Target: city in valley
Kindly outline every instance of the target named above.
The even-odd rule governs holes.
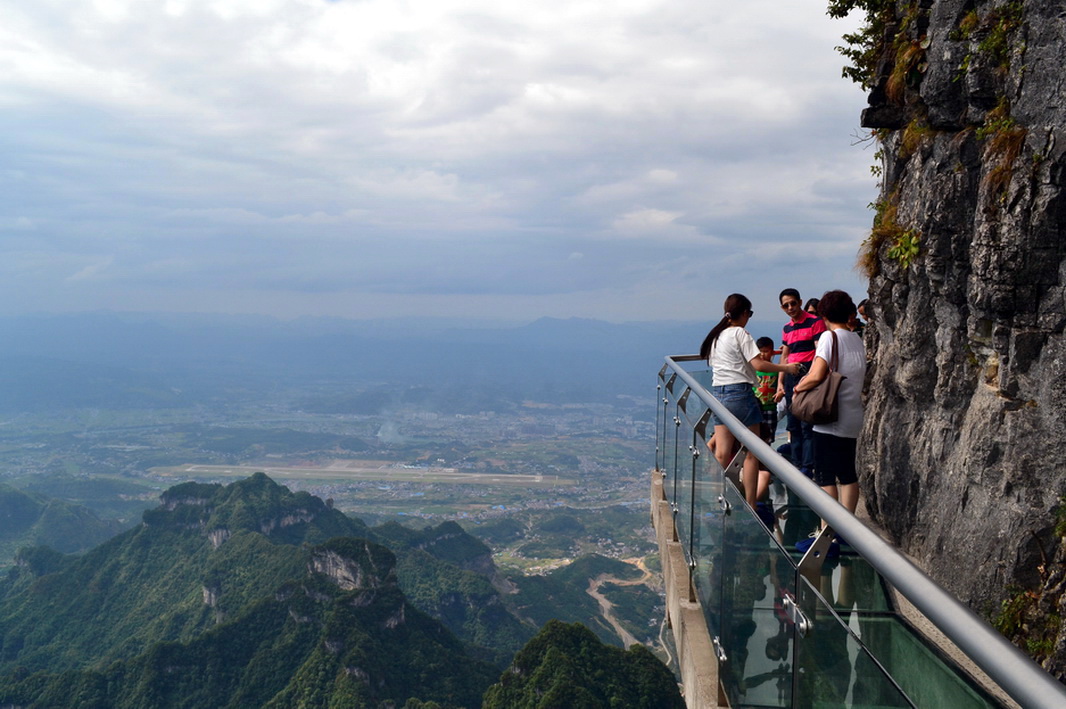
[[[374,413],[307,411],[307,393],[275,399],[231,402],[220,409],[90,410],[11,417],[0,426],[0,456],[7,481],[15,486],[83,503],[104,517],[117,517],[127,524],[137,523],[141,510],[157,505],[160,492],[186,480],[226,483],[261,471],[293,490],[306,490],[372,525],[393,519],[415,527],[452,519],[476,533],[478,525],[511,517],[533,532],[514,545],[495,544],[501,563],[526,567],[554,565],[583,553],[595,552],[616,558],[640,557],[652,551],[647,515],[647,475],[653,443],[653,402],[622,396],[614,403],[498,402],[493,411],[457,413],[415,405],[390,405]],[[536,528],[564,517],[565,535],[536,535]]]

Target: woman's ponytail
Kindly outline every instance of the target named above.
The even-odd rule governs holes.
[[[728,296],[724,304],[725,315],[722,319],[707,335],[700,347],[700,357],[705,360],[709,358],[711,350],[719,336],[725,329],[731,326],[732,321],[739,320],[743,315],[751,310],[751,302],[745,295],[735,293]]]
[[[722,319],[708,334],[701,345],[700,350],[700,358],[706,360],[709,358],[712,347],[722,331],[729,327],[730,319],[728,313]]]

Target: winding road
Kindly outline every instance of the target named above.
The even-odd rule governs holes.
[[[586,592],[599,603],[602,616],[611,625],[615,632],[621,639],[626,648],[634,644],[639,644],[640,641],[622,626],[613,613],[613,605],[600,591],[601,585],[606,582],[610,582],[620,586],[645,585],[652,576],[651,572],[645,567],[643,559],[625,560],[634,565],[644,573],[639,579],[631,580],[623,580],[608,574],[602,574],[590,580],[588,588]]]

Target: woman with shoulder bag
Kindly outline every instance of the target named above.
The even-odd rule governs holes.
[[[863,407],[861,396],[866,370],[866,357],[862,338],[848,328],[848,323],[857,311],[851,297],[845,291],[835,290],[823,294],[818,306],[818,313],[827,324],[829,334],[818,339],[815,358],[809,372],[796,386],[795,391],[800,392],[812,389],[829,376],[829,363],[836,359],[836,371],[844,377],[837,394],[837,419],[831,423],[817,424],[813,427],[814,437],[814,481],[853,514],[858,504],[859,488],[856,467],[857,440],[863,424]],[[796,548],[805,551],[801,546],[813,543],[813,539],[800,541]]]
[[[712,370],[711,394],[722,403],[741,423],[759,435],[762,419],[762,411],[752,388],[757,382],[756,371],[798,373],[799,364],[781,365],[764,360],[752,336],[744,329],[753,313],[750,300],[742,294],[731,294],[725,301],[723,318],[708,334],[701,346],[700,356],[707,360]],[[712,416],[714,426],[715,456],[724,469],[732,457],[735,438],[723,422]],[[758,495],[759,460],[747,453],[743,465],[743,487],[746,501],[754,511]]]

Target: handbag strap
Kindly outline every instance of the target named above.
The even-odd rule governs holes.
[[[830,371],[838,371],[838,342],[835,330],[829,329],[829,332],[832,338],[833,344],[833,351],[829,368]]]

